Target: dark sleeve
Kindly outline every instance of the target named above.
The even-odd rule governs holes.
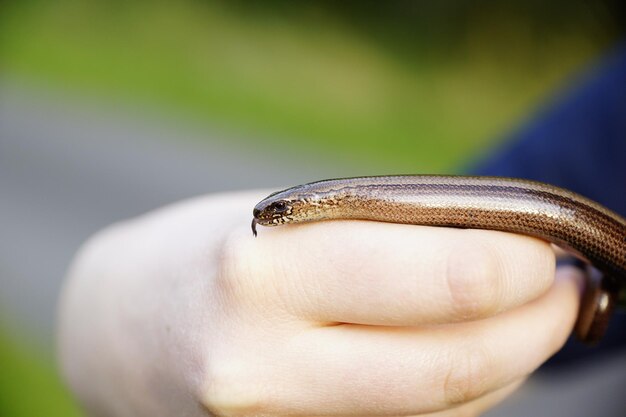
[[[526,178],[551,183],[574,191],[597,201],[626,217],[626,44],[619,47],[608,57],[593,68],[579,81],[542,110],[498,149],[474,167],[471,172],[482,175],[493,175]],[[599,346],[591,349],[576,343],[569,343],[563,351],[554,358],[553,364],[563,363],[575,358],[592,357],[611,349],[626,349],[626,313],[613,316],[609,331]]]

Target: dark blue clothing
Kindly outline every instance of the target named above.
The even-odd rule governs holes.
[[[567,188],[596,201],[626,217],[626,44],[619,47],[607,58],[589,72],[571,88],[542,110],[522,129],[472,171],[481,175],[494,175],[534,179]],[[626,346],[626,313],[613,316],[609,331],[598,347],[590,349],[571,342],[555,359],[555,363],[583,355],[592,357],[599,351]]]

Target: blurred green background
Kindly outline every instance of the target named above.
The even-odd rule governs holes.
[[[133,102],[153,113],[187,123],[211,126],[230,132],[245,146],[275,148],[288,153],[310,153],[333,163],[350,164],[369,174],[455,172],[523,121],[556,90],[566,85],[623,34],[623,9],[619,2],[463,1],[345,1],[341,2],[235,1],[43,1],[0,2],[0,76],[9,82],[112,102]],[[36,336],[18,330],[20,325],[5,311],[0,320],[0,416],[64,416],[80,414],[56,376],[53,349],[36,343]]]

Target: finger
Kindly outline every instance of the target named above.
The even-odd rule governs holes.
[[[579,295],[578,272],[570,270],[565,273],[559,272],[560,277],[549,292],[536,301],[499,316],[479,321],[424,329],[351,325],[342,325],[311,330],[294,337],[281,350],[277,363],[289,363],[288,369],[270,365],[273,370],[281,369],[278,386],[272,386],[263,403],[269,405],[268,413],[291,413],[301,415],[319,414],[322,406],[323,414],[368,415],[411,415],[438,411],[469,402],[529,374],[561,347],[572,329],[576,317]],[[280,410],[272,409],[270,405],[280,405]]]
[[[547,242],[524,236],[493,231],[426,227],[359,221],[335,221],[306,225],[295,225],[264,230],[257,239],[245,239],[245,245],[239,249],[248,262],[256,262],[254,270],[264,270],[271,280],[264,276],[259,285],[273,285],[281,300],[288,300],[287,307],[300,318],[321,322],[340,322],[381,325],[416,325],[468,320],[490,316],[528,302],[546,291],[554,278],[554,255]]]

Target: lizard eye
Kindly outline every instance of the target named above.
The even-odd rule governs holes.
[[[274,212],[277,213],[281,213],[285,212],[287,208],[287,204],[283,201],[280,201],[273,203],[272,207]]]

